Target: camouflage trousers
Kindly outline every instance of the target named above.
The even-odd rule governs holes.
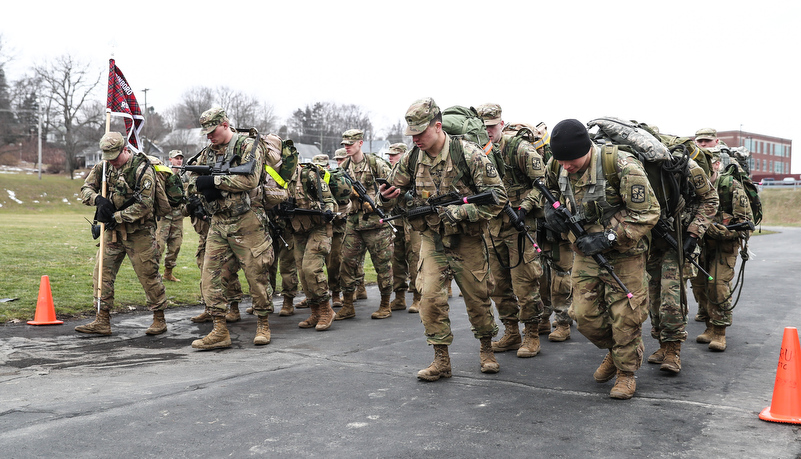
[[[369,251],[377,277],[378,286],[382,296],[390,295],[392,291],[392,266],[391,261],[393,249],[393,231],[388,227],[365,230],[355,230],[354,225],[349,221],[345,233],[342,249],[342,258],[341,271],[343,292],[354,292],[359,284],[359,274],[363,272],[363,268],[365,252]]]
[[[574,321],[568,316],[568,311],[573,301],[572,292],[571,272],[573,263],[573,252],[568,241],[561,241],[557,243],[546,242],[542,244],[543,254],[542,258],[543,275],[540,281],[540,291],[543,304],[543,313],[540,320],[548,320],[553,312],[555,319],[559,325],[570,325]]]
[[[413,230],[409,224],[405,222],[401,225],[396,225],[398,232],[395,236],[392,260],[393,283],[392,288],[394,292],[409,290],[416,293],[415,281],[416,283],[421,240],[420,232]]]
[[[202,280],[203,296],[210,314],[216,316],[224,315],[227,308],[226,294],[227,286],[225,280],[231,275],[224,271],[233,266],[232,259],[236,259],[243,269],[253,301],[254,315],[265,316],[273,311],[272,290],[269,280],[269,267],[273,261],[272,240],[253,211],[248,211],[236,217],[223,217],[217,214],[212,217],[210,227],[206,241],[206,251],[203,265]]]
[[[172,218],[163,218],[159,220],[157,227],[157,240],[158,260],[160,260],[166,249],[166,255],[164,261],[165,268],[170,269],[175,268],[178,255],[180,251],[183,239],[183,217],[179,215]]]
[[[521,243],[519,237],[520,233],[510,225],[503,225],[497,236],[489,236],[493,239],[487,244],[493,246],[489,257],[490,271],[495,284],[491,296],[496,306],[499,316],[502,321],[512,320],[524,323],[538,323],[543,311],[543,306],[540,294],[540,279],[543,273],[540,257],[537,251],[525,238],[522,242],[523,258],[519,263]],[[513,269],[508,267],[516,265]]]
[[[328,277],[325,271],[326,259],[330,252],[331,248],[332,233],[330,225],[321,225],[305,233],[295,233],[294,256],[301,283],[304,293],[311,303],[320,303],[330,300]]]
[[[651,248],[646,265],[646,269],[650,277],[649,286],[649,313],[652,327],[651,336],[661,342],[668,342],[673,341],[684,342],[687,337],[686,329],[688,312],[686,297],[682,299],[681,288],[683,282],[680,278],[678,252],[672,248],[662,247],[657,240]]]
[[[243,294],[238,274],[239,268],[239,261],[235,258],[231,258],[229,266],[224,267],[221,271],[223,275],[223,282],[225,286],[225,297],[227,302],[240,302],[243,298]],[[197,219],[192,225],[199,236],[199,242],[195,257],[196,263],[202,274],[205,255],[206,240],[209,229],[209,222]],[[205,299],[203,296],[203,280],[201,275],[200,287],[201,297],[205,305],[206,303]]]
[[[122,233],[116,230],[104,232],[104,251],[102,255],[98,249],[97,260],[93,274],[93,292],[97,293],[98,274],[99,262],[101,255],[103,260],[102,287],[100,302],[100,308],[109,311],[113,308],[115,279],[123,261],[127,255],[146,295],[147,305],[150,310],[164,310],[166,306],[166,293],[159,271],[159,265],[157,257],[157,246],[155,238],[155,226],[146,225],[133,232],[128,233],[124,241]]]
[[[449,317],[448,288],[453,277],[461,290],[474,337],[478,339],[497,336],[498,327],[493,316],[490,295],[494,287],[483,237],[479,236],[456,235],[447,237],[449,240],[445,247],[441,236],[429,229],[421,233],[421,244],[417,283],[421,298],[419,314],[423,323],[428,344],[451,345],[453,338]]]
[[[296,265],[294,234],[284,231],[281,236],[285,240],[288,247],[282,242],[273,237],[273,247],[275,251],[274,260],[269,269],[270,283],[273,292],[276,288],[277,275],[280,271],[281,281],[281,295],[290,298],[294,298],[297,294],[299,282],[298,275],[298,269]]]
[[[341,271],[342,257],[342,245],[344,238],[344,231],[345,221],[338,222],[335,218],[333,225],[334,230],[332,236],[331,249],[326,260],[326,267],[328,274],[328,282],[330,290],[337,293],[342,291]],[[357,275],[363,284],[364,275],[362,266],[361,275]]]
[[[592,258],[578,254],[575,254],[571,279],[574,291],[573,305],[578,331],[600,349],[609,349],[616,368],[623,371],[636,371],[642,363],[642,323],[648,318],[648,281],[645,269],[646,255],[644,254],[610,260],[615,272],[633,296],[629,299],[608,272],[597,264]]]
[[[731,283],[734,277],[739,245],[736,241],[720,241],[704,239],[700,257],[699,264],[707,270],[714,279],[710,282],[702,273],[691,279],[693,293],[699,308],[699,314],[704,318],[709,320],[712,325],[731,327],[732,321],[731,300],[732,292]]]

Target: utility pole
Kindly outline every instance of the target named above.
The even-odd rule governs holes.
[[[144,124],[144,134],[145,142],[149,142],[149,139],[147,135],[147,127],[148,125],[147,120],[149,113],[148,114],[147,97],[147,92],[149,91],[149,87],[142,90],[144,94],[144,104],[145,110],[144,119],[145,117]],[[144,145],[142,145],[144,154],[149,153],[150,148],[148,143],[147,152],[144,148]]]

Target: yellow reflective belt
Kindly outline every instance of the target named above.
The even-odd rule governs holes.
[[[548,134],[535,143],[533,146],[536,149],[538,149],[549,143],[549,138],[550,138],[549,134]]]
[[[270,166],[269,165],[265,165],[265,171],[275,180],[278,185],[285,189],[287,188],[288,184],[280,175],[277,171]]]
[[[324,173],[323,180],[325,183],[329,184],[330,178],[330,174],[328,171],[328,170],[323,169]]]
[[[155,170],[159,172],[165,172],[171,174],[173,174],[173,172],[170,167],[163,165],[159,164],[155,164],[157,165],[154,165]]]

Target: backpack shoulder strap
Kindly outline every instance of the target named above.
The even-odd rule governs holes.
[[[607,182],[612,183],[614,188],[618,190],[620,180],[617,171],[617,157],[618,149],[616,145],[604,145],[601,149],[601,153],[602,169]]]

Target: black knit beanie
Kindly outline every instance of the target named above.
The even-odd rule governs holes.
[[[579,121],[575,119],[567,119],[561,121],[555,125],[551,134],[550,144],[552,153],[555,160],[567,161],[577,159],[582,157],[588,153],[592,144],[586,127]]]

